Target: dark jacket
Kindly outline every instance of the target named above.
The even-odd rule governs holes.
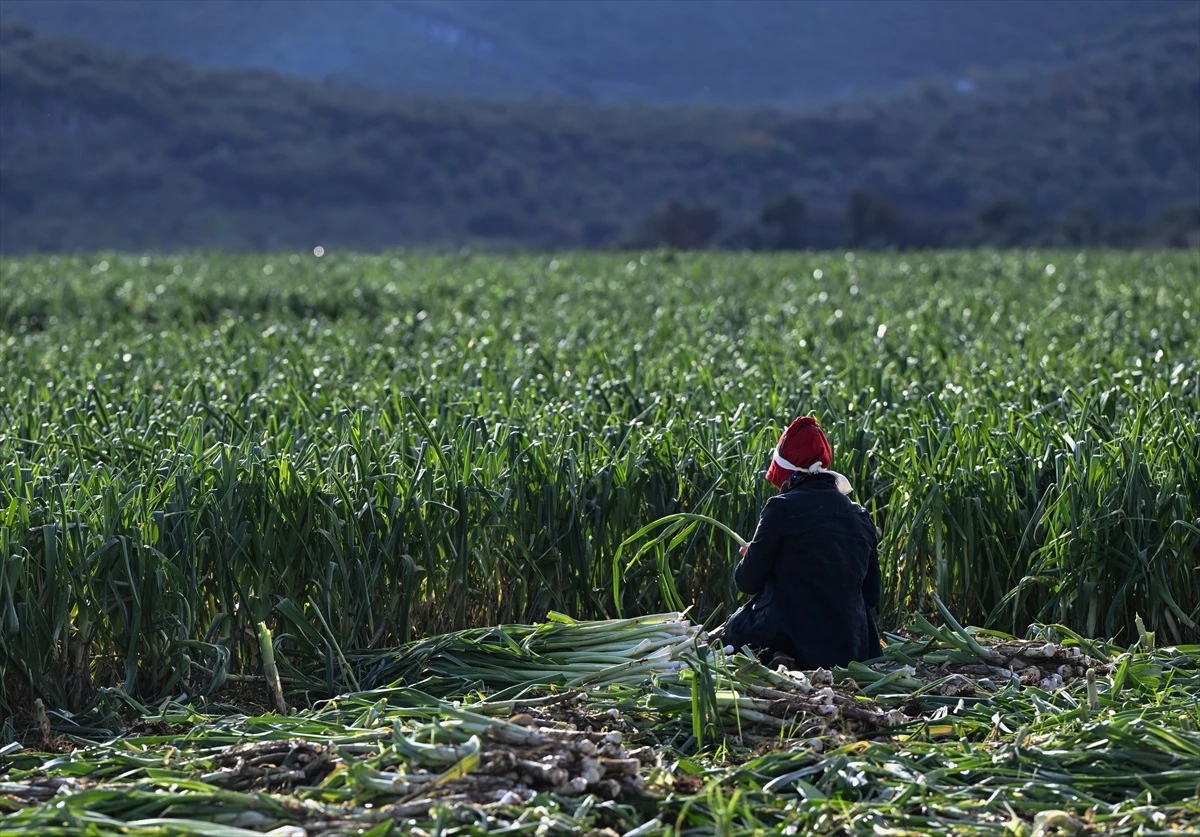
[[[839,492],[832,476],[816,474],[768,500],[746,554],[736,565],[734,578],[738,589],[756,597],[729,619],[723,638],[727,644],[782,652],[793,657],[800,669],[843,666],[852,660],[866,660],[880,655],[879,634],[869,609],[879,606],[881,587],[877,531],[866,510]]]

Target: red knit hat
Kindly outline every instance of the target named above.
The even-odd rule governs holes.
[[[766,479],[780,490],[797,471],[808,470],[815,464],[826,470],[832,467],[832,453],[828,440],[815,418],[811,416],[797,417],[781,436],[766,474]]]

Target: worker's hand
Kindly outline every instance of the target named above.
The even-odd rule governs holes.
[[[745,544],[740,547],[739,554],[744,556],[748,550],[750,544]]]

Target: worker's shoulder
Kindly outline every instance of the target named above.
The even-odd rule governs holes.
[[[853,501],[849,501],[854,516],[860,520],[862,526],[869,531],[877,541],[882,537],[882,531],[874,522],[868,510],[862,505]]]
[[[784,492],[768,497],[763,509],[763,517],[776,521],[791,520],[805,517],[814,511],[810,503],[806,503],[803,498],[799,496],[797,492]]]
[[[764,514],[769,513],[780,513],[794,507],[794,499],[786,492],[769,496],[766,501],[763,508]]]
[[[864,506],[857,502],[848,498],[847,497],[848,504],[851,510],[856,513],[869,517],[869,512]]]
[[[875,526],[868,510],[862,505],[845,495],[838,494],[836,514],[841,517],[855,520],[856,524],[875,530]]]

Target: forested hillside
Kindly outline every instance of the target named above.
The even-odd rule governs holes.
[[[607,103],[761,105],[808,105],[897,87],[931,75],[970,76],[1024,60],[1042,60],[1070,40],[1104,34],[1154,14],[1195,4],[1195,0],[1087,0],[1083,2],[1015,2],[1004,0],[640,0],[232,0],[6,0],[0,4],[0,21],[25,23],[47,36],[85,38],[104,48],[141,55],[163,54],[210,67],[255,67],[315,78],[327,78],[407,94],[521,98],[544,95]]]
[[[684,244],[728,241],[754,247],[763,237],[739,234],[748,222],[792,230],[785,238],[797,245],[1068,242],[1126,242],[1143,234],[1122,225],[1143,224],[1170,210],[1187,228],[1200,201],[1200,7],[1192,7],[1080,46],[1063,60],[987,76],[977,92],[965,96],[950,82],[931,82],[907,94],[802,112],[600,107],[559,102],[446,102],[293,79],[261,71],[215,71],[161,58],[131,58],[9,26],[0,29],[0,245],[5,251],[122,248],[444,245],[595,246],[676,238],[670,229],[685,226]],[[681,208],[647,227],[644,218],[673,199]],[[783,194],[796,196],[767,219],[763,206]]]

